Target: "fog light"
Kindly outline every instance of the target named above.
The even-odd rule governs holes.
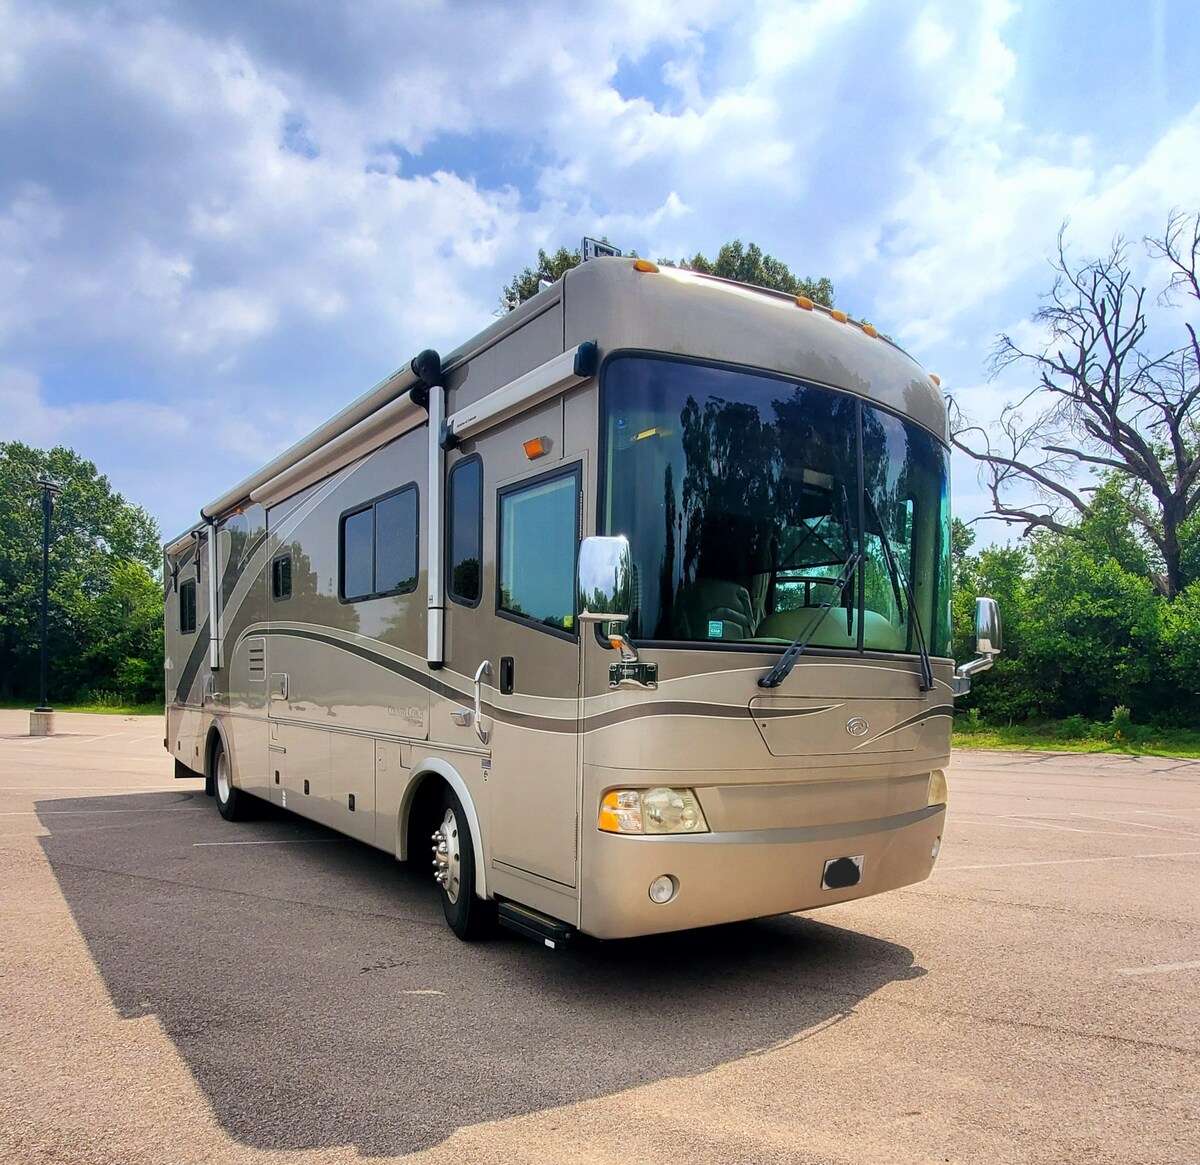
[[[927,796],[927,806],[944,805],[948,802],[948,793],[945,772],[939,769],[931,772],[929,780]]]
[[[940,851],[941,840],[939,835],[934,841],[931,850],[931,858],[936,859]]]
[[[649,886],[649,896],[655,904],[665,904],[671,901],[677,892],[678,888],[678,881],[672,875],[661,875],[653,880]]]

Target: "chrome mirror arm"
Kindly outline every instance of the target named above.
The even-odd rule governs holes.
[[[953,692],[954,696],[963,696],[971,691],[971,681],[973,676],[989,669],[993,666],[996,657],[994,653],[980,656],[956,668],[954,675]]]

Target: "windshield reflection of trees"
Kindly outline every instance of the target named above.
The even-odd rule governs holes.
[[[759,575],[765,588],[780,570],[841,565],[853,548],[857,517],[848,499],[855,498],[857,402],[850,398],[796,384],[789,395],[771,400],[768,415],[758,405],[712,397],[702,405],[690,394],[680,413],[683,473],[677,514],[672,464],[664,467],[664,549],[660,569],[660,635],[669,629],[672,610],[686,588],[703,579],[749,582]],[[750,597],[758,613],[770,603],[766,593]],[[677,564],[677,536],[682,549],[682,561]]]

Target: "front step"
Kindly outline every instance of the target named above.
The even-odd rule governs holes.
[[[561,949],[568,945],[575,932],[569,925],[526,906],[511,902],[501,902],[498,911],[498,920],[500,925],[541,943],[552,949]]]

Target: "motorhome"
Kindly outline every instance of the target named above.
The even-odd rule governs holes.
[[[197,523],[165,548],[167,743],[181,775],[203,775],[223,817],[234,822],[265,801],[428,868],[451,929],[462,939],[486,933],[496,920],[553,946],[578,933],[613,939],[817,908],[919,882],[932,872],[944,832],[953,699],[1000,649],[996,605],[978,601],[979,658],[955,670],[950,648],[950,524],[946,401],[936,381],[876,329],[809,300],[631,258],[603,257],[582,264],[445,357],[427,349],[264,468],[203,507]]]

